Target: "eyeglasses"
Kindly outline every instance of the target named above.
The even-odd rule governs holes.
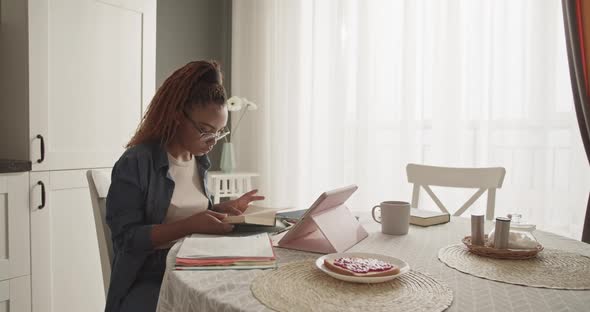
[[[226,136],[230,133],[229,128],[225,127],[221,129],[217,132],[208,132],[198,125],[195,121],[190,118],[186,111],[183,111],[184,115],[191,124],[195,130],[196,129],[200,134],[200,140],[204,142],[207,142],[213,140],[216,142]]]

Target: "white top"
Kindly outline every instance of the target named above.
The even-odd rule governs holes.
[[[169,172],[175,185],[170,205],[163,223],[171,223],[185,218],[197,213],[206,211],[208,207],[208,200],[206,196],[203,192],[203,187],[201,179],[198,172],[196,162],[194,156],[188,161],[181,161],[168,154],[169,166]]]

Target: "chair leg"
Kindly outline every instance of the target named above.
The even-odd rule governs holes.
[[[419,184],[414,184],[413,189],[412,200],[411,207],[416,208],[418,207],[419,200],[420,186]]]

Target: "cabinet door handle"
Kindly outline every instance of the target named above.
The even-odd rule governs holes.
[[[37,160],[37,163],[41,163],[44,161],[45,155],[45,150],[44,137],[41,135],[39,134],[35,137],[41,140],[40,145],[41,156],[40,159]]]
[[[38,209],[42,209],[45,207],[46,203],[46,192],[44,183],[42,181],[38,181],[37,184],[41,186],[41,205],[38,206]]]

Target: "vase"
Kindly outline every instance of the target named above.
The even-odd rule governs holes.
[[[222,150],[220,167],[223,172],[231,172],[235,169],[236,165],[236,161],[235,157],[233,144],[230,142],[225,142],[224,144],[223,142]]]

